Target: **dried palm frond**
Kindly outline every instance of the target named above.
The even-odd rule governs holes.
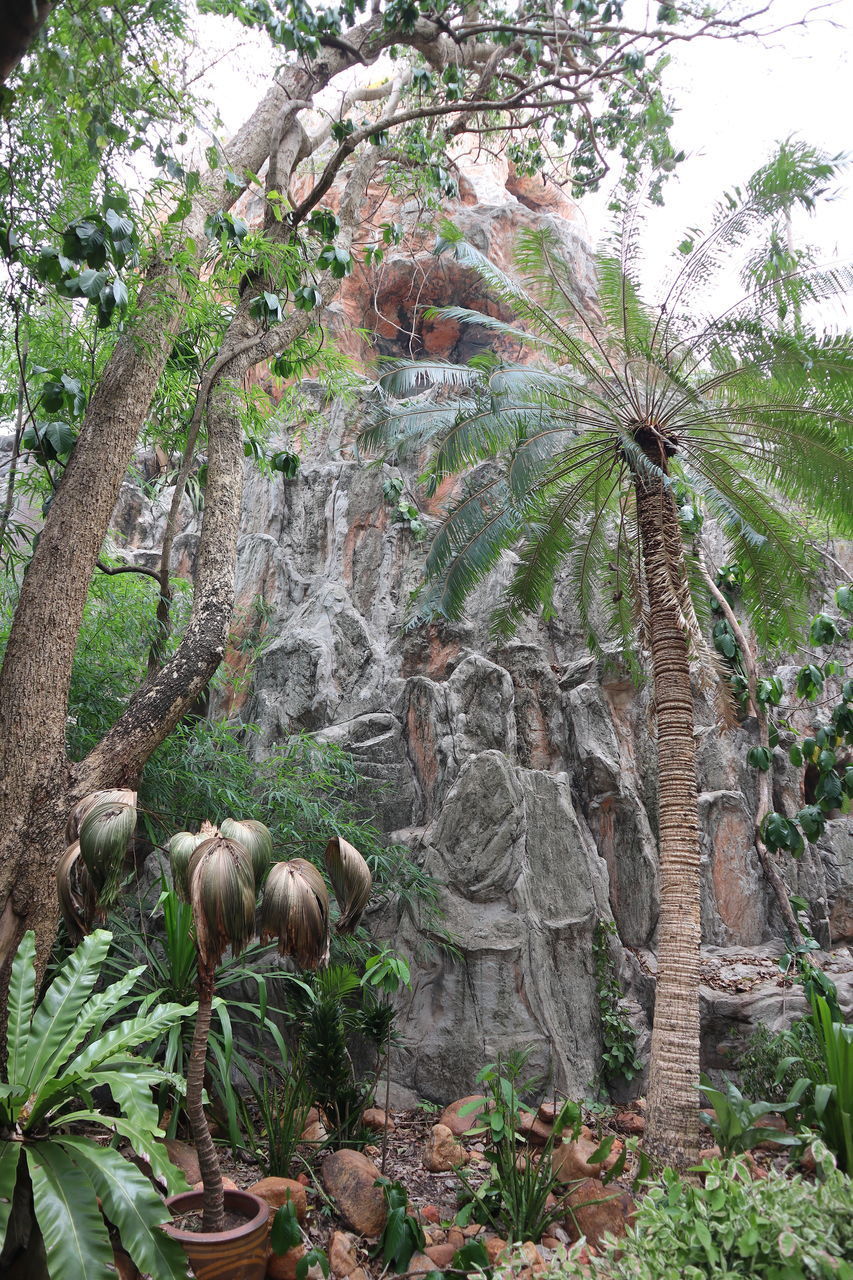
[[[190,860],[195,849],[210,837],[207,833],[178,832],[169,841],[168,850],[175,891],[180,899],[185,903],[189,903],[189,884],[188,873]]]
[[[329,956],[329,897],[323,877],[312,864],[302,859],[274,864],[268,876],[260,914],[260,932],[262,942],[277,936],[280,955],[292,957],[302,968],[316,969],[326,964]]]
[[[109,907],[115,900],[123,878],[126,854],[136,825],[137,812],[134,804],[107,799],[101,796],[89,807],[80,821],[79,838],[80,851],[102,906]]]
[[[236,957],[250,941],[254,932],[256,894],[250,857],[241,845],[220,835],[201,841],[192,854],[188,869],[189,894],[195,923],[200,964],[211,969],[218,964],[229,945]]]
[[[57,863],[56,876],[59,907],[71,942],[76,945],[98,924],[103,922],[105,917],[98,904],[98,898],[91,877],[81,856],[79,842],[75,841],[65,851]]]
[[[82,821],[95,805],[102,802],[120,804],[124,804],[135,807],[137,799],[136,791],[129,789],[113,789],[93,792],[83,798],[71,812],[66,825],[66,838],[69,845],[79,838]]]
[[[372,885],[372,875],[362,855],[354,846],[336,835],[328,842],[325,852],[325,863],[341,913],[335,926],[339,933],[350,933],[354,931],[368,902]]]
[[[224,836],[241,844],[250,855],[253,867],[256,889],[260,889],[272,859],[273,851],[273,838],[268,828],[259,820],[238,820],[227,817],[221,824],[220,830]]]

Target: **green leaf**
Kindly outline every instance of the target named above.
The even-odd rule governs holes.
[[[763,772],[767,772],[770,768],[772,763],[772,754],[768,747],[752,747],[747,753],[747,760],[749,764]]]
[[[143,1156],[149,1164],[154,1175],[167,1187],[169,1195],[190,1190],[184,1173],[171,1162],[162,1141],[163,1133],[159,1129],[155,1134],[143,1129],[127,1117],[108,1117],[91,1109],[83,1109],[63,1115],[63,1122],[69,1124],[77,1122],[100,1125],[128,1139],[137,1155]]]
[[[153,1037],[177,1022],[192,1015],[196,1006],[182,1006],[170,1003],[157,1005],[139,1016],[126,1020],[111,1028],[95,1042],[86,1047],[74,1062],[75,1071],[81,1074],[108,1063],[109,1059],[121,1056],[126,1050],[135,1048],[150,1041]]]
[[[108,952],[113,937],[109,932],[99,929],[88,935],[68,958],[43,997],[33,1018],[24,1073],[25,1081],[34,1093],[39,1085],[39,1075],[46,1063],[51,1060],[73,1027],[87,1001],[99,975],[100,967]]]
[[[181,1245],[161,1230],[159,1225],[168,1220],[168,1212],[148,1178],[133,1164],[111,1148],[99,1146],[85,1138],[65,1137],[59,1143],[86,1172],[97,1194],[102,1201],[107,1218],[117,1228],[123,1246],[141,1271],[163,1280],[186,1280],[186,1256]]]
[[[7,1058],[7,1078],[12,1085],[20,1081],[25,1069],[36,988],[35,959],[35,934],[31,930],[26,932],[18,948],[12,965],[8,993]]]
[[[810,642],[817,646],[821,646],[833,643],[839,636],[838,630],[833,620],[826,614],[820,613],[812,621],[809,634]]]
[[[98,1209],[95,1190],[87,1177],[54,1142],[43,1142],[24,1146],[33,1190],[35,1215],[43,1237],[50,1280],[115,1280],[113,1253],[106,1226]]]
[[[274,1217],[270,1235],[270,1246],[276,1254],[281,1255],[301,1243],[302,1237],[296,1213],[296,1208],[292,1201],[288,1200],[278,1208]]]
[[[838,588],[835,593],[835,601],[838,608],[848,616],[853,616],[853,587],[845,585]]]
[[[12,1198],[17,1178],[18,1167],[22,1144],[14,1141],[2,1141],[0,1145],[0,1249],[5,1238],[12,1204]]]

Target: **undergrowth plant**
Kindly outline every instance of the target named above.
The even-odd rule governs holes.
[[[801,1138],[760,1122],[771,1113],[785,1114],[795,1110],[804,1089],[795,1087],[795,1095],[783,1102],[773,1101],[752,1102],[729,1080],[723,1090],[715,1089],[704,1075],[700,1089],[713,1106],[713,1113],[702,1112],[700,1116],[709,1129],[722,1155],[727,1157],[751,1151],[762,1142],[771,1140],[780,1146],[801,1145]]]
[[[853,1280],[853,1220],[849,1179],[835,1167],[835,1161],[821,1142],[813,1144],[820,1177],[811,1183],[798,1174],[770,1172],[766,1178],[754,1180],[745,1162],[740,1159],[705,1161],[699,1168],[703,1181],[681,1179],[674,1170],[667,1170],[639,1202],[633,1223],[619,1240],[609,1237],[595,1256],[581,1256],[582,1246],[577,1246],[542,1280],[645,1280],[811,1280]]]
[[[152,1182],[111,1144],[124,1138],[172,1193],[187,1189],[183,1176],[168,1159],[152,1091],[160,1087],[164,1073],[140,1049],[158,1035],[169,1034],[194,1008],[146,999],[132,1012],[133,990],[143,973],[142,965],[125,970],[121,978],[95,991],[112,938],[108,931],[94,930],[67,959],[37,1004],[34,933],[26,933],[14,960],[9,991],[5,1078],[0,1085],[0,1249],[6,1262],[11,1263],[16,1246],[25,1245],[30,1259],[39,1255],[37,1234],[30,1231],[28,1196],[19,1184],[31,1183],[35,1219],[42,1238],[48,1274],[58,1280],[85,1276],[89,1280],[114,1280],[115,1267],[107,1220],[117,1229],[123,1246],[139,1268],[163,1280],[183,1280],[187,1269],[183,1249],[158,1229],[168,1214]],[[96,1099],[107,1089],[113,1106]]]
[[[491,1167],[483,1183],[475,1185],[461,1167],[454,1170],[462,1184],[461,1207],[455,1221],[463,1227],[473,1221],[488,1225],[508,1240],[539,1240],[550,1223],[565,1216],[565,1208],[553,1201],[552,1192],[556,1182],[552,1161],[553,1148],[567,1135],[576,1138],[580,1131],[581,1110],[578,1104],[567,1100],[556,1115],[552,1131],[540,1152],[520,1153],[523,1115],[533,1113],[521,1100],[521,1092],[530,1089],[530,1081],[523,1085],[520,1080],[528,1055],[516,1054],[505,1061],[487,1066],[478,1075],[477,1082],[482,1085],[487,1101],[485,1110],[478,1099],[460,1108],[460,1115],[478,1113],[468,1135],[481,1137],[485,1144],[485,1157]]]
[[[272,1048],[280,1062],[287,1059],[287,1051],[279,1025],[288,1012],[273,1001],[266,974],[258,970],[274,950],[274,945],[252,942],[238,958],[228,953],[216,968],[212,1026],[210,1030],[207,1082],[211,1108],[225,1126],[232,1150],[244,1143],[246,1111],[234,1082],[234,1072],[251,1081],[255,1077],[257,1058]],[[109,920],[115,942],[104,964],[104,977],[116,978],[141,961],[145,965],[136,991],[139,1000],[187,1003],[195,1001],[198,967],[191,904],[181,901],[175,890],[164,887],[152,913],[139,901],[137,913],[112,913]],[[162,1115],[168,1110],[167,1135],[175,1137],[184,1114],[182,1094],[169,1084],[172,1077],[186,1077],[192,1038],[192,1024],[185,1019],[147,1044],[145,1052],[167,1072],[157,1094]],[[300,983],[299,976],[283,971],[274,975],[279,982]]]
[[[382,1259],[386,1266],[396,1273],[406,1272],[414,1254],[424,1249],[426,1243],[423,1229],[418,1219],[408,1212],[408,1194],[402,1183],[381,1176],[375,1184],[383,1189],[387,1207],[386,1222],[376,1247],[375,1254]]]
[[[593,955],[602,1044],[602,1070],[610,1082],[620,1078],[628,1082],[641,1072],[642,1066],[636,1051],[637,1035],[626,1012],[623,990],[616,974],[608,939],[616,935],[616,927],[613,921],[598,920],[593,936]]]

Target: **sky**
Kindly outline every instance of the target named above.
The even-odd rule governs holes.
[[[759,40],[703,40],[676,47],[665,83],[676,105],[673,142],[689,154],[665,189],[665,208],[651,211],[646,225],[651,258],[662,262],[680,239],[683,228],[698,223],[722,192],[748,177],[768,156],[775,142],[793,135],[834,154],[853,152],[853,0],[771,0],[770,13],[759,22],[782,29]],[[215,64],[207,77],[209,91],[220,106],[226,135],[234,131],[251,112],[276,62],[267,42],[230,22],[208,18],[199,20],[206,61]],[[797,240],[817,244],[824,260],[853,260],[853,171],[836,200],[822,203],[818,218],[802,217],[794,229]],[[599,195],[585,198],[580,207],[589,238],[594,243],[606,227],[607,185]],[[657,0],[627,0],[626,17],[657,11]],[[220,63],[217,56],[232,48],[236,41],[240,47]]]
[[[808,5],[801,0],[776,0],[770,13],[781,24],[798,22],[811,10],[809,21],[758,41],[698,41],[675,51],[666,84],[676,104],[673,140],[677,149],[685,149],[687,158],[665,189],[665,208],[651,212],[647,230],[662,256],[679,242],[681,229],[698,222],[723,191],[744,180],[766,160],[775,143],[793,135],[834,155],[853,152],[853,0],[841,0],[824,6]],[[818,217],[801,216],[795,226],[795,234],[820,247],[823,258],[853,260],[853,173],[841,180],[841,195],[830,202],[822,202]],[[604,225],[607,192],[581,203],[591,238],[596,240]]]

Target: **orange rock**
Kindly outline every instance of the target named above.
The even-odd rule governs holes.
[[[447,1243],[453,1245],[456,1251],[463,1246],[465,1242],[465,1237],[462,1229],[457,1226],[453,1226],[448,1229],[447,1236]]]
[[[230,1178],[224,1175],[222,1178],[223,1190],[237,1190],[239,1189],[236,1183]],[[193,1191],[204,1191],[204,1186],[203,1181],[200,1180],[191,1186]]]
[[[485,1232],[485,1228],[482,1224],[472,1223],[463,1228],[463,1234],[466,1239],[478,1236]]]
[[[469,1156],[464,1146],[456,1140],[450,1128],[440,1123],[433,1126],[425,1146],[423,1157],[423,1167],[428,1171],[435,1173],[449,1171],[468,1162]]]
[[[185,1175],[188,1182],[191,1186],[200,1180],[201,1176],[197,1154],[193,1146],[179,1139],[167,1138],[163,1140],[169,1158],[172,1164],[176,1165]]]
[[[443,1270],[450,1265],[456,1252],[454,1246],[448,1243],[440,1243],[429,1246],[424,1250],[425,1254],[432,1260],[436,1267]]]
[[[387,1217],[387,1205],[382,1190],[374,1185],[380,1173],[373,1163],[360,1152],[345,1149],[333,1152],[326,1156],[322,1165],[322,1175],[325,1189],[334,1201],[342,1217],[350,1227],[360,1235],[371,1237],[379,1235],[384,1228]]]
[[[483,1241],[488,1257],[490,1265],[494,1265],[507,1247],[507,1241],[499,1236],[489,1235]]]
[[[519,1118],[519,1131],[530,1144],[543,1145],[547,1142],[553,1131],[553,1122],[546,1122],[539,1115],[529,1112],[522,1112]]]
[[[458,1100],[446,1107],[440,1116],[438,1122],[450,1129],[452,1134],[457,1138],[466,1134],[471,1128],[476,1126],[482,1111],[487,1108],[487,1099],[482,1095],[471,1095]],[[483,1104],[460,1116],[459,1111],[462,1107],[475,1102]]]
[[[437,1224],[441,1221],[439,1209],[434,1204],[427,1204],[421,1208],[420,1215],[423,1220]]]
[[[610,1232],[617,1237],[623,1235],[636,1213],[636,1204],[627,1189],[616,1183],[603,1187],[597,1179],[588,1179],[571,1190],[566,1199],[572,1210],[566,1220],[566,1229],[574,1241],[583,1235],[591,1247],[598,1248],[605,1233]]]
[[[632,1111],[624,1111],[617,1114],[614,1119],[614,1125],[624,1133],[638,1136],[644,1133],[646,1121],[644,1116]]]
[[[305,1251],[304,1246],[300,1244],[281,1255],[273,1253],[268,1256],[266,1275],[269,1280],[296,1280],[296,1268],[299,1261],[304,1257]]]
[[[366,1128],[379,1132],[385,1131],[387,1121],[387,1132],[394,1132],[395,1127],[393,1122],[390,1117],[386,1117],[386,1111],[375,1107],[366,1109],[363,1113],[362,1117],[362,1121]]]
[[[348,1233],[340,1231],[333,1231],[330,1236],[328,1248],[328,1257],[332,1274],[341,1277],[349,1277],[358,1267],[356,1252],[356,1237]]]
[[[600,1178],[604,1172],[613,1167],[621,1150],[621,1143],[615,1143],[604,1161],[590,1164],[589,1159],[599,1144],[593,1139],[581,1136],[575,1141],[564,1141],[553,1147],[552,1162],[555,1175],[559,1182],[568,1183],[578,1179],[591,1178]]]
[[[305,1187],[297,1180],[277,1177],[270,1177],[259,1180],[246,1189],[267,1202],[272,1209],[277,1209],[289,1201],[293,1203],[298,1221],[304,1222],[307,1211],[307,1196]]]
[[[416,1252],[410,1260],[407,1270],[407,1275],[425,1275],[436,1269],[433,1260],[424,1253]]]

